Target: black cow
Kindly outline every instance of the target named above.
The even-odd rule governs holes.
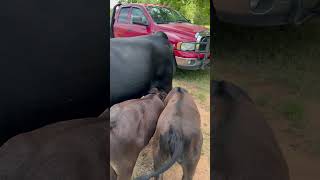
[[[213,162],[212,167],[214,179],[221,180],[289,180],[289,171],[286,161],[276,140],[272,130],[267,123],[249,96],[241,89],[232,83],[223,81],[211,81],[211,102],[213,107],[211,116],[214,124],[213,135]]]
[[[147,94],[149,90],[155,87],[162,91],[169,92],[172,88],[173,65],[174,59],[172,49],[167,37],[164,33],[160,32],[150,36],[145,36],[126,38],[114,38],[110,40],[110,97],[111,105],[130,99],[137,98]]]
[[[0,33],[0,146],[8,139],[13,136],[54,122],[77,118],[98,116],[109,104],[108,91],[109,68],[105,50],[108,49],[105,37],[105,27],[107,19],[105,13],[106,1],[76,0],[41,0],[30,0],[26,1],[18,0],[0,0],[0,20],[1,24]]]

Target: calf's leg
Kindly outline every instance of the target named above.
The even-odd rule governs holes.
[[[184,155],[183,159],[180,165],[182,166],[183,171],[183,175],[182,180],[192,180],[196,170],[197,165],[200,159],[201,153],[202,142],[202,138],[201,133],[199,139],[193,139],[193,141],[188,148]]]
[[[120,166],[118,166],[122,168],[119,168],[118,172],[118,176],[117,180],[129,180],[131,179],[134,167],[139,154],[135,155],[137,154],[132,154],[128,156],[127,159],[122,161]]]
[[[181,166],[182,166],[183,171],[183,175],[182,180],[192,180],[195,173],[195,172],[197,165],[198,161],[194,162],[186,161],[188,162],[182,162]]]

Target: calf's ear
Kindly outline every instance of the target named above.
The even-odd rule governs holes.
[[[167,93],[163,91],[161,91],[159,95],[160,99],[163,101],[164,101],[167,95]]]
[[[158,89],[154,87],[155,88],[151,88],[148,93],[151,94],[155,94],[159,93],[159,90]]]

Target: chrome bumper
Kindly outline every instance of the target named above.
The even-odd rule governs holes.
[[[190,70],[194,70],[205,69],[210,63],[210,59],[198,60],[200,59],[194,58],[184,58],[176,56],[175,57],[177,64],[178,68],[183,69]]]

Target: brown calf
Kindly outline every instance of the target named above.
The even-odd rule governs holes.
[[[271,129],[248,95],[238,87],[228,82],[222,81],[211,81],[211,102],[213,113],[211,116],[214,124],[213,135],[213,163],[211,167],[213,172],[214,179],[219,180],[289,180],[289,171],[285,160],[277,142]]]
[[[194,174],[201,154],[202,140],[202,135],[200,127],[200,116],[197,107],[190,94],[183,88],[178,87],[171,90],[165,100],[165,104],[166,106],[159,118],[156,131],[154,137],[156,141],[155,145],[153,149],[154,167],[155,171],[149,175],[136,178],[137,179],[149,179],[154,176],[157,179],[162,178],[162,174],[167,170],[177,161],[182,166],[183,172],[183,180],[192,180]],[[171,157],[169,161],[165,163],[165,161]]]
[[[86,118],[84,119],[70,120],[46,126],[30,132],[18,135],[8,140],[0,149],[0,179],[7,180],[55,180],[59,179],[64,180],[102,180],[107,179],[107,159],[105,145],[107,135],[106,126],[107,122],[105,118]]]
[[[155,131],[158,118],[164,107],[163,98],[163,94],[156,89],[152,89],[151,93],[139,99],[129,100],[112,106],[110,110],[110,179],[126,180],[130,180],[137,159],[140,152],[149,142]]]

